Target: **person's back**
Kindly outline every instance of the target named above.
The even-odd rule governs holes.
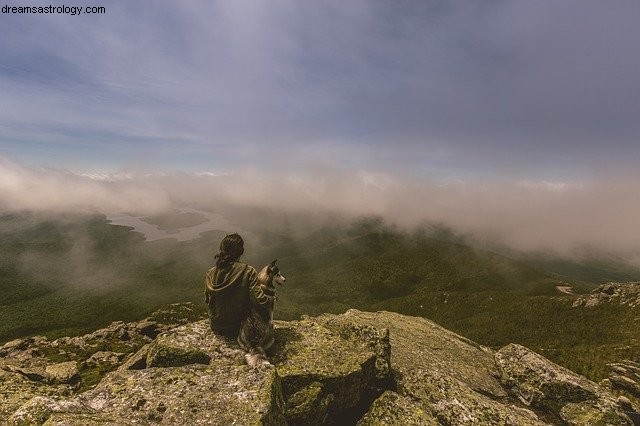
[[[233,261],[222,265],[214,267],[207,271],[205,281],[205,298],[209,308],[211,327],[213,331],[230,338],[237,338],[241,323],[249,315],[250,305],[250,298],[249,293],[251,286],[257,282],[257,272],[253,267],[237,261]]]
[[[270,322],[270,315],[273,307],[274,295],[264,291],[258,279],[258,274],[254,268],[238,260],[244,252],[244,240],[237,234],[229,234],[220,243],[220,253],[216,255],[216,266],[208,270],[205,277],[205,300],[209,309],[211,327],[214,333],[232,339],[236,339],[239,345],[248,352],[245,356],[249,365],[269,364],[261,344],[273,331]]]

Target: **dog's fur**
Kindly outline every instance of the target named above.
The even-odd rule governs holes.
[[[248,365],[252,366],[265,365],[270,364],[266,356],[266,351],[274,344],[273,314],[276,297],[276,291],[274,283],[281,285],[287,280],[282,275],[276,263],[277,259],[261,269],[258,275],[258,281],[264,294],[270,297],[270,302],[267,308],[267,313],[266,317],[252,309],[247,319],[242,325],[238,341],[248,352],[245,357]]]

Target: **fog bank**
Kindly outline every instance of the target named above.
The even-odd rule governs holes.
[[[112,214],[123,212],[154,214],[176,207],[187,206],[212,211],[249,209],[259,207],[296,214],[312,213],[317,216],[334,213],[355,217],[363,215],[379,215],[390,223],[406,228],[435,223],[447,226],[458,232],[502,242],[521,250],[550,249],[566,252],[579,245],[589,245],[600,249],[624,252],[636,250],[640,245],[640,181],[631,176],[583,182],[514,181],[460,181],[440,182],[424,178],[404,178],[388,174],[353,171],[319,170],[298,175],[268,174],[253,169],[218,175],[210,174],[82,175],[63,170],[31,168],[3,159],[0,163],[0,209],[4,212],[27,210],[61,212],[91,211]]]

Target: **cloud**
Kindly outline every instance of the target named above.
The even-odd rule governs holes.
[[[12,157],[63,167],[93,166],[112,170],[141,163],[179,170],[235,169],[258,163],[271,149],[286,153],[302,145],[334,152],[335,164],[391,173],[409,169],[430,175],[550,179],[572,179],[611,169],[632,169],[640,153],[638,111],[640,107],[640,51],[635,47],[640,36],[638,1],[624,0],[612,4],[598,0],[455,2],[322,1],[305,4],[291,0],[261,1],[155,1],[153,7],[137,2],[114,0],[103,16],[2,16],[4,37],[0,40],[0,83],[4,89],[0,107],[0,144]],[[305,162],[308,158],[299,154],[291,162]]]
[[[29,168],[8,160],[0,158],[0,211],[18,211],[25,210],[57,212],[81,212],[100,211],[104,212],[125,211],[139,211],[152,212],[167,209],[170,205],[169,199],[165,191],[149,182],[115,179],[106,180],[79,175],[63,170]]]
[[[523,250],[546,249],[569,252],[577,246],[586,244],[600,249],[623,252],[640,249],[640,180],[635,176],[617,177],[606,180],[585,182],[555,181],[437,181],[426,178],[407,179],[384,173],[361,171],[311,171],[294,175],[286,173],[265,173],[259,170],[246,170],[220,174],[141,174],[83,176],[66,171],[34,169],[4,160],[0,162],[0,205],[3,211],[28,210],[61,212],[72,211],[99,211],[109,214],[127,210],[147,214],[182,206],[235,213],[250,211],[255,207],[269,208],[276,216],[280,213],[329,217],[332,213],[354,218],[363,215],[380,215],[389,222],[408,229],[425,224],[443,224],[458,232],[498,241]]]

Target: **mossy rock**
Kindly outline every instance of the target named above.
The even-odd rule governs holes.
[[[342,315],[323,315],[317,318],[318,321],[330,330],[337,333],[342,337],[346,339],[353,340],[363,343],[376,355],[375,368],[375,373],[378,389],[384,389],[389,387],[392,380],[391,357],[391,349],[389,329],[384,327],[384,323],[375,326],[359,321],[357,316],[360,312],[356,310],[351,310]]]
[[[390,362],[395,389],[399,395],[412,401],[422,410],[444,424],[468,424],[472,422],[479,424],[541,424],[534,413],[515,407],[496,378],[498,374],[492,351],[450,331],[426,319],[408,316],[390,312],[363,312],[352,309],[341,315],[323,315],[317,319],[330,329],[348,336],[360,336],[375,347],[375,341],[382,338],[383,334],[373,335],[371,329],[383,330],[388,329],[390,352]],[[378,351],[381,357],[386,352]]]
[[[611,403],[603,403],[583,402],[581,403],[569,403],[563,406],[560,412],[560,416],[568,425],[585,425],[594,426],[617,425],[626,425],[630,426],[634,425],[633,421],[620,411],[619,407]]]
[[[174,367],[192,364],[209,364],[210,360],[222,343],[213,334],[210,329],[207,320],[197,322],[185,325],[161,334],[149,345],[146,361],[146,367]]]
[[[76,401],[42,396],[36,396],[25,403],[7,419],[6,424],[11,425],[27,425],[42,424],[48,420],[54,413],[62,413],[75,414],[87,412],[88,409]]]
[[[525,347],[515,344],[511,344],[504,347],[497,352],[495,358],[500,374],[500,379],[510,392],[526,404],[545,412],[555,415],[570,424],[598,424],[632,424],[631,420],[619,407],[616,398],[609,391],[584,377],[558,365]]]
[[[289,425],[308,425],[310,426],[323,424],[327,418],[329,406],[333,400],[333,395],[324,393],[322,384],[318,382],[312,382],[311,384],[296,392],[287,399],[285,412]]]
[[[77,362],[73,361],[64,362],[50,365],[48,365],[45,369],[46,374],[49,381],[53,383],[74,383],[78,381],[80,377],[79,375],[79,371]]]
[[[76,426],[99,425],[116,425],[123,426],[132,425],[136,424],[120,417],[102,414],[84,414],[62,413],[53,413],[42,426]]]
[[[33,398],[39,396],[57,396],[70,395],[72,391],[71,387],[67,385],[50,385],[42,381],[34,381],[30,380],[21,374],[16,372],[5,371],[0,368],[0,419],[7,419],[24,404]]]
[[[438,420],[427,411],[424,410],[421,405],[416,403],[411,399],[400,395],[392,391],[385,391],[380,397],[375,400],[368,411],[357,424],[359,426],[381,426],[385,425],[410,426],[420,426],[439,425]]]
[[[390,356],[391,365],[398,385],[402,386],[402,375],[415,370],[442,372],[467,384],[470,388],[493,398],[503,398],[507,394],[496,378],[498,374],[492,351],[470,340],[450,331],[427,319],[409,316],[391,312],[365,312],[352,309],[341,315],[324,315],[319,318],[329,328],[342,332],[346,329],[359,330],[370,328],[381,330],[388,329],[389,334]]]
[[[342,338],[338,333],[332,332],[318,322],[311,319],[305,319],[300,321],[284,322],[276,322],[275,334],[276,338],[272,360],[282,378],[284,399],[288,402],[305,394],[327,405],[327,421],[333,421],[337,414],[353,408],[362,403],[367,391],[373,387],[375,382],[375,364],[376,356],[363,341],[358,342]],[[298,411],[294,422],[317,422],[317,414],[312,410],[307,410],[308,416],[300,416]],[[318,384],[320,389],[316,395],[314,382]]]
[[[97,387],[79,396],[78,400],[83,404],[103,414],[121,417],[137,423],[193,424],[197,423],[208,424],[285,425],[284,412],[280,380],[274,368],[252,369],[246,366],[238,366],[218,358],[210,365],[189,365],[180,367],[117,371],[108,374]]]
[[[431,371],[415,370],[404,375],[401,393],[420,403],[427,410],[443,424],[448,425],[494,425],[498,424],[509,425],[539,425],[544,424],[533,412],[513,405],[506,401],[497,401],[487,397],[475,391],[463,382],[446,374],[442,374]]]

